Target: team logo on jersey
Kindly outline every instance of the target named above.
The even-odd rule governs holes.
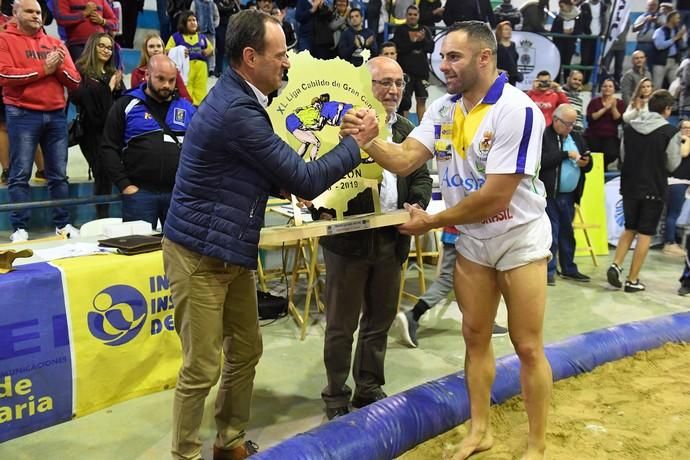
[[[184,125],[186,117],[186,110],[185,110],[181,108],[175,108],[174,111],[174,123]]]
[[[485,131],[479,144],[478,152],[481,159],[485,160],[493,144],[493,132],[489,131]]]

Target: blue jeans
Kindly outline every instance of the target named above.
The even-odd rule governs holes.
[[[664,240],[665,243],[676,243],[676,221],[678,218],[682,209],[685,198],[685,193],[687,188],[687,184],[673,184],[668,187],[667,200],[667,211],[665,223]]]
[[[29,110],[10,105],[6,105],[6,122],[9,141],[10,161],[10,170],[8,188],[11,203],[27,202],[32,200],[29,184],[36,148],[40,143],[43,153],[49,194],[51,199],[67,199],[69,193],[66,172],[68,151],[66,114],[63,109],[47,112]],[[10,222],[14,230],[26,229],[30,214],[30,210],[18,210],[10,213]],[[69,223],[69,214],[65,208],[55,207],[53,211],[53,221],[56,228],[61,228]]]
[[[171,192],[158,192],[146,190],[141,188],[136,193],[128,195],[122,195],[122,210],[123,222],[141,220],[151,223],[152,227],[155,229],[159,219],[161,220],[161,229],[164,225],[171,199]]]
[[[159,26],[160,34],[164,44],[165,45],[171,35],[171,26],[170,19],[167,14],[167,0],[156,0],[157,9],[157,13],[159,21]]]
[[[574,262],[575,244],[574,231],[572,225],[575,210],[574,205],[574,192],[569,193],[559,193],[556,198],[547,198],[547,204],[546,211],[551,223],[552,231],[552,244],[551,249],[552,257],[548,264],[548,277],[554,276],[557,268],[557,258],[560,263],[562,274],[573,274],[578,272],[578,267]]]

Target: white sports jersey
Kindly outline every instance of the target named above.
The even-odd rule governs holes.
[[[420,125],[408,136],[420,141],[437,159],[440,186],[447,207],[452,207],[473,192],[479,190],[486,180],[486,174],[521,174],[525,176],[514,193],[509,207],[495,215],[479,223],[456,226],[458,230],[478,239],[488,239],[502,234],[515,227],[540,218],[545,212],[546,201],[543,183],[538,178],[545,121],[541,111],[527,95],[507,83],[507,79],[501,73],[482,100],[467,114],[464,109],[460,95],[446,95],[435,101],[427,110]]]

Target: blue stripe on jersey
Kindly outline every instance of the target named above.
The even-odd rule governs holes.
[[[533,112],[531,107],[526,107],[525,122],[522,137],[519,148],[518,152],[516,168],[516,173],[523,174],[525,170],[526,158],[532,130],[533,122]]]

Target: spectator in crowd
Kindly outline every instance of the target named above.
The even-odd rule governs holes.
[[[653,90],[652,80],[648,78],[642,78],[640,81],[632,96],[631,100],[624,113],[622,118],[624,123],[630,123],[633,119],[640,118],[644,113],[648,112],[648,102]]]
[[[620,88],[621,94],[624,104],[628,105],[631,101],[633,93],[639,84],[640,80],[644,78],[652,79],[652,75],[647,65],[647,59],[644,51],[640,50],[637,50],[632,53],[631,57],[632,67],[623,74],[620,83]]]
[[[545,25],[547,16],[547,12],[549,9],[549,0],[535,0],[526,2],[521,8],[520,10],[522,17],[522,31],[540,33],[546,33]]]
[[[552,25],[551,32],[559,34],[564,34],[571,37],[553,37],[553,42],[557,47],[561,57],[561,66],[570,66],[572,57],[575,52],[576,39],[583,34],[584,28],[580,11],[576,6],[574,6],[571,0],[559,0],[559,12]],[[563,70],[563,76],[567,78],[569,71],[567,68]]]
[[[690,56],[687,56],[681,63],[677,71],[676,76],[680,84],[677,92],[678,104],[678,114],[681,119],[690,118]]]
[[[609,51],[605,56],[602,63],[602,74],[604,75],[611,76],[610,68],[613,61],[614,67],[612,77],[619,88],[623,72],[623,67],[625,58],[628,33],[631,25],[630,21],[628,21],[624,29],[613,42]]]
[[[221,50],[219,50],[214,53],[215,57],[214,75],[219,78],[223,71],[225,63],[225,54],[222,50],[222,47],[225,42],[225,38],[228,22],[230,17],[240,11],[241,8],[239,0],[214,0],[219,14],[219,22],[215,32],[216,43],[221,44]],[[180,83],[181,79],[178,74],[177,82]]]
[[[311,52],[312,46],[313,26],[314,16],[319,8],[326,0],[298,0],[295,11],[295,17],[298,23],[297,32],[297,40],[296,51],[302,51],[306,50]]]
[[[372,55],[378,54],[378,49],[374,33],[370,30],[363,27],[361,10],[357,8],[351,8],[349,15],[349,26],[341,35],[338,47],[338,53],[341,58],[346,60],[359,67],[363,62],[362,53],[365,49],[369,49]]]
[[[54,15],[58,25],[64,28],[67,37],[66,44],[73,62],[80,56],[89,37],[95,33],[108,33],[118,29],[118,20],[107,1],[103,0],[57,0],[54,4]]]
[[[422,26],[428,27],[433,33],[437,23],[442,21],[445,9],[442,5],[441,0],[420,0],[418,4],[420,17],[419,22]]]
[[[663,253],[667,255],[685,257],[687,252],[677,243],[681,240],[677,232],[677,220],[680,214],[686,198],[686,193],[690,179],[690,159],[687,158],[690,153],[690,120],[684,119],[679,124],[679,131],[674,137],[671,142],[670,146],[678,146],[681,159],[679,166],[670,173],[668,181],[668,190],[666,202],[667,207],[666,211],[664,233],[664,242]]]
[[[146,81],[146,71],[150,58],[159,54],[164,54],[164,44],[161,37],[155,33],[150,33],[144,37],[141,47],[141,56],[139,66],[132,71],[130,82],[130,88],[134,89]],[[192,102],[192,99],[178,70],[176,80],[176,89],[180,97]]]
[[[592,169],[592,161],[584,139],[581,134],[573,130],[577,119],[577,113],[574,107],[568,104],[562,104],[554,110],[553,123],[545,130],[542,142],[542,152],[539,178],[544,184],[547,196],[546,210],[551,224],[552,233],[551,258],[548,264],[547,284],[554,287],[557,266],[560,265],[560,277],[580,282],[590,282],[590,277],[580,273],[574,259],[576,245],[572,223],[575,213],[575,204],[579,204],[584,189],[585,174]]]
[[[667,87],[675,77],[685,44],[684,42],[687,34],[685,27],[678,27],[680,22],[680,17],[677,11],[672,11],[667,15],[666,23],[654,31],[653,38],[655,49],[653,61],[653,82],[655,88]]]
[[[321,59],[330,59],[336,56],[336,52],[334,49],[334,42],[333,31],[331,28],[331,22],[334,16],[333,10],[329,2],[323,1],[313,15],[313,34],[311,38],[311,44],[310,51],[313,57]]]
[[[568,98],[569,104],[577,111],[577,118],[573,130],[579,133],[584,131],[583,99],[582,101],[581,91],[583,83],[583,75],[581,71],[577,70],[572,70],[569,74],[565,85],[561,88]]]
[[[625,292],[633,293],[645,290],[645,286],[638,278],[648,252],[652,237],[656,234],[667,193],[667,179],[669,171],[675,170],[680,163],[680,137],[676,138],[677,142],[670,142],[678,130],[667,122],[675,102],[670,93],[665,90],[656,90],[649,99],[649,112],[624,127],[624,158],[621,174],[621,190],[625,225],[625,229],[619,238],[613,262],[607,271],[607,279],[609,284],[617,288],[623,287],[621,276],[623,271],[622,265],[633,241],[637,237],[631,264],[624,287]]]
[[[170,19],[168,15],[168,0],[156,0],[156,5],[157,15],[159,22],[159,31],[160,35],[165,43],[169,38],[172,33]]]
[[[365,11],[366,17],[366,27],[375,34],[377,45],[380,47],[384,40],[384,25],[389,22],[389,15],[387,6],[384,6],[384,3],[388,4],[382,0],[369,0]]]
[[[418,3],[416,0],[397,0],[393,2],[388,2],[389,16],[389,24],[396,26],[404,24],[406,21],[406,16],[407,8]]]
[[[215,37],[215,31],[220,22],[219,12],[215,3],[211,0],[194,0],[191,6],[191,10],[195,15],[197,19],[197,34],[205,36],[212,48],[214,54],[207,56],[206,60],[208,76],[215,75],[215,50],[216,46]],[[269,2],[269,7],[273,6],[271,0],[262,0]],[[270,14],[272,10],[269,9],[266,13]]]
[[[512,40],[512,30],[511,23],[507,21],[503,21],[498,24],[496,28],[497,52],[497,64],[499,71],[507,73],[509,84],[514,85],[519,82],[523,81],[524,77],[518,69],[518,55],[515,43]]]
[[[455,244],[458,238],[459,232],[454,226],[445,226],[442,231],[441,238],[443,249],[439,274],[430,287],[419,297],[418,301],[411,310],[398,313],[396,317],[404,344],[415,349],[419,345],[418,338],[419,321],[426,312],[445,299],[453,290],[453,282],[457,256]],[[505,336],[509,330],[493,322],[492,337],[498,337]]]
[[[646,59],[645,63],[650,74],[652,70],[652,62],[655,51],[654,40],[653,36],[656,29],[662,25],[659,15],[658,0],[647,0],[645,13],[639,15],[633,24],[632,31],[637,34],[637,42],[636,49],[643,52]],[[637,84],[637,82],[630,87],[630,95]],[[634,60],[632,65],[635,66]]]
[[[592,38],[581,38],[580,43],[580,53],[581,57],[580,62],[582,65],[591,66],[595,66],[596,47],[598,42],[596,37],[604,38],[607,31],[607,25],[609,14],[609,9],[611,5],[611,0],[586,0],[578,5],[582,16],[583,34],[586,36],[595,36]],[[589,82],[591,71],[585,70],[583,73],[585,82]]]
[[[292,49],[296,46],[297,42],[297,38],[292,24],[286,17],[286,12],[275,6],[270,14],[275,17],[281,21],[282,28],[286,39],[286,43],[288,50]],[[287,71],[284,77],[284,81],[287,81]],[[222,54],[221,52],[216,54]]]
[[[76,66],[81,76],[81,82],[78,88],[70,93],[70,98],[77,108],[80,114],[80,121],[84,134],[79,140],[79,146],[89,165],[89,176],[93,175],[94,183],[94,195],[107,195],[111,193],[112,185],[104,166],[100,149],[105,123],[108,113],[114,102],[126,89],[122,81],[122,72],[114,67],[113,52],[115,43],[112,37],[106,33],[96,33],[91,36],[85,46],[83,53],[77,61]],[[104,218],[109,217],[109,204],[98,204],[96,208],[98,218]]]
[[[590,150],[604,153],[604,169],[606,170],[610,164],[619,159],[620,141],[618,134],[618,126],[622,120],[622,115],[625,109],[624,102],[615,96],[615,85],[612,79],[606,79],[602,82],[601,89],[601,96],[595,97],[591,99],[587,107],[586,115],[588,124],[585,135]]]
[[[116,39],[117,43],[123,48],[134,48],[134,39],[137,27],[138,13],[143,10],[144,2],[140,0],[118,0],[121,6],[122,22],[121,26],[122,34],[117,36]]]
[[[394,226],[321,238],[326,266],[326,302],[328,306],[324,346],[324,359],[328,384],[322,392],[328,419],[348,413],[351,396],[353,407],[360,408],[386,397],[381,387],[385,384],[384,367],[388,331],[396,315],[401,277],[401,266],[409,253],[410,237],[400,234]],[[395,61],[385,57],[376,57],[366,63],[371,73],[373,94],[384,106],[393,141],[400,144],[414,127],[410,121],[397,115],[396,111],[404,88],[403,71]],[[423,165],[405,178],[384,170],[380,193],[381,209],[386,212],[402,209],[404,202],[425,209],[431,198],[432,183],[427,167]],[[348,210],[355,214],[373,212],[372,195],[368,194],[349,204]],[[346,384],[351,366],[353,336],[359,325],[359,332],[352,372],[356,387],[353,395],[352,389]]]
[[[491,27],[495,27],[496,23],[490,0],[476,0],[472,1],[462,0],[446,0],[445,7],[443,14],[443,20],[446,26],[450,26],[457,22],[475,20],[482,21],[488,23]]]
[[[387,41],[382,44],[381,49],[381,56],[385,56],[397,61],[397,48],[395,43],[391,41]],[[409,111],[409,106],[408,109]]]
[[[173,62],[164,54],[155,54],[146,65],[145,84],[135,88],[117,101],[109,112],[103,133],[101,153],[106,173],[122,194],[122,211],[123,221],[145,220],[155,229],[159,220],[164,225],[169,206],[180,154],[180,143],[173,140],[173,135],[183,137],[196,111],[190,101],[180,98],[175,91],[178,72]]]
[[[164,228],[163,261],[175,307],[175,323],[182,345],[182,364],[176,386],[173,409],[172,454],[176,460],[200,458],[201,444],[198,436],[207,395],[223,375],[216,398],[214,458],[243,459],[256,452],[256,445],[244,439],[250,413],[255,368],[262,353],[254,272],[257,265],[259,236],[269,193],[282,189],[311,200],[361,163],[360,148],[378,136],[378,123],[372,111],[366,111],[361,132],[344,137],[336,147],[314,161],[305,162],[274,132],[265,109],[269,94],[280,87],[283,74],[290,64],[280,20],[256,11],[246,10],[230,17],[225,47],[230,64],[199,108],[185,136],[170,207]]]
[[[191,96],[194,105],[198,106],[207,94],[208,71],[207,62],[208,57],[212,55],[213,51],[213,46],[204,34],[199,33],[197,21],[195,14],[190,11],[185,11],[178,16],[178,31],[171,36],[166,46],[166,52],[168,52],[173,48],[179,46],[185,47],[190,61],[189,74],[186,83],[187,88]]]
[[[398,62],[409,79],[403,95],[404,107],[411,107],[411,99],[414,93],[418,120],[421,120],[424,114],[428,95],[427,88],[429,84],[429,69],[427,54],[432,52],[434,48],[433,35],[428,28],[419,24],[419,11],[416,6],[412,5],[407,8],[407,19],[406,23],[398,27],[392,40],[396,45],[398,56]],[[407,112],[401,114],[406,117]]]
[[[30,191],[28,183],[37,146],[41,145],[44,156],[46,176],[50,198],[54,200],[68,198],[68,186],[66,174],[67,160],[67,125],[65,109],[65,89],[73,90],[80,84],[80,77],[69,54],[60,40],[47,35],[42,28],[41,9],[36,0],[16,0],[13,6],[15,21],[7,24],[5,32],[0,33],[0,86],[2,86],[10,153],[9,198],[11,203],[30,201]],[[27,230],[30,211],[23,209],[11,212],[9,220],[14,230],[10,238],[12,242],[26,241],[29,237]],[[64,207],[54,207],[53,220],[57,233],[66,236],[78,236],[78,231],[69,223],[70,215]]]
[[[511,0],[502,0],[502,3],[497,6],[494,10],[494,15],[496,22],[500,24],[501,22],[508,21],[513,29],[522,21],[522,17],[520,11],[512,4]]]
[[[332,19],[329,26],[333,34],[334,51],[337,53],[337,49],[339,44],[341,35],[348,27],[348,20],[350,9],[348,0],[335,0]]]
[[[547,127],[552,123],[552,115],[554,111],[559,105],[568,103],[568,98],[557,83],[551,80],[550,72],[543,70],[538,72],[537,77],[534,81],[532,89],[528,91],[527,95],[532,99],[540,109],[544,116]]]

